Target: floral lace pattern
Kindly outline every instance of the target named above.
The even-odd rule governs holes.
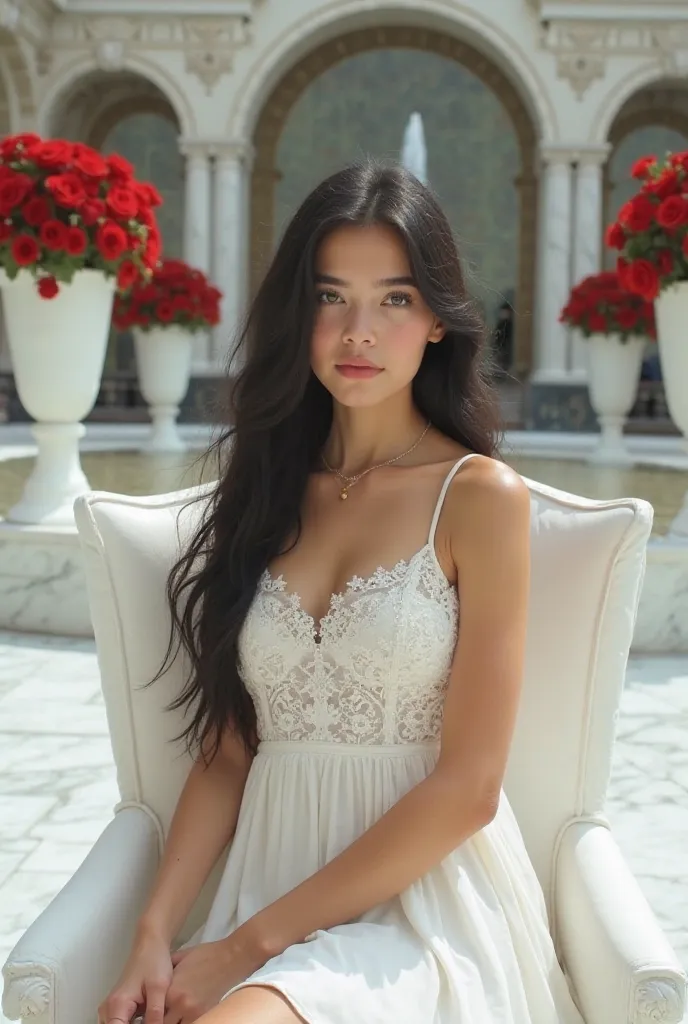
[[[410,559],[401,561],[391,569],[379,568],[367,578],[353,577],[343,592],[332,596],[328,610],[319,624],[303,609],[298,595],[288,591],[285,580],[265,572],[242,630],[240,652],[243,678],[256,706],[260,740],[335,742],[345,744],[400,744],[424,742],[439,739],[445,691],[458,629],[458,600],[455,588],[447,581],[438,564],[430,542]]]

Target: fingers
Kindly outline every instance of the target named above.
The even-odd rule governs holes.
[[[167,992],[167,984],[155,983],[146,984],[146,1007],[144,1020],[146,1024],[162,1024],[165,1016],[165,999]]]
[[[98,1009],[98,1024],[109,1024],[116,1021],[123,1022],[128,1024],[136,1012],[139,1005],[135,997],[119,992],[115,992],[102,1003]]]

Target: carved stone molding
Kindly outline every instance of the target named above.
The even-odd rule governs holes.
[[[590,86],[595,80],[604,78],[606,71],[606,65],[604,57],[579,54],[561,55],[557,58],[557,77],[568,80],[578,99],[582,99]]]
[[[52,33],[51,46],[61,50],[92,50],[99,66],[107,70],[116,70],[122,66],[127,52],[133,49],[151,52],[164,50],[184,53],[187,71],[197,76],[209,93],[224,75],[232,71],[235,53],[250,41],[250,18],[241,15],[218,17],[138,16],[134,15],[124,16],[63,16],[55,21]]]
[[[10,962],[2,969],[5,982],[2,1003],[3,1011],[12,1019],[39,1017],[49,1009],[52,986],[52,974],[43,964],[14,964]]]
[[[654,979],[648,979],[637,986],[635,990],[636,1020],[641,1021],[646,1021],[650,1024],[680,1024],[683,1014],[683,1005],[685,997],[685,985],[680,988],[676,981],[672,979],[659,977]]]
[[[543,23],[541,31],[541,43],[544,49],[554,54],[557,61],[557,74],[562,78],[568,80],[579,98],[583,97],[592,83],[605,75],[608,59],[616,57],[653,57],[659,59],[667,74],[678,75],[688,73],[688,21],[653,22],[650,12],[647,18],[637,22],[624,22],[620,10],[619,21],[611,22],[553,20]]]
[[[250,40],[249,23],[243,18],[228,18],[220,20],[205,19],[191,20],[185,23],[186,45],[186,66],[188,71],[197,75],[209,94],[224,74],[232,71],[235,53]]]

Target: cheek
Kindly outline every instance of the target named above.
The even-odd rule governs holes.
[[[411,365],[415,368],[420,362],[427,342],[428,326],[424,318],[416,317],[408,317],[403,320],[400,318],[395,324],[389,324],[384,333],[384,342],[385,352],[390,354],[397,363],[405,367]]]
[[[332,318],[328,319],[328,317],[316,316],[311,341],[311,359],[313,364],[316,365],[330,355],[336,347],[339,340],[339,336],[333,326],[332,322]]]

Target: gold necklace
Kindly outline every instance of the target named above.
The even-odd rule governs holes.
[[[366,475],[374,470],[397,462],[415,450],[427,433],[431,425],[429,420],[422,433],[409,449],[397,456],[368,468],[354,476],[348,476],[330,466],[324,454],[321,454],[322,461],[327,471],[336,476],[343,485],[340,491],[340,500],[346,500],[348,497],[348,491],[361,479]]]

